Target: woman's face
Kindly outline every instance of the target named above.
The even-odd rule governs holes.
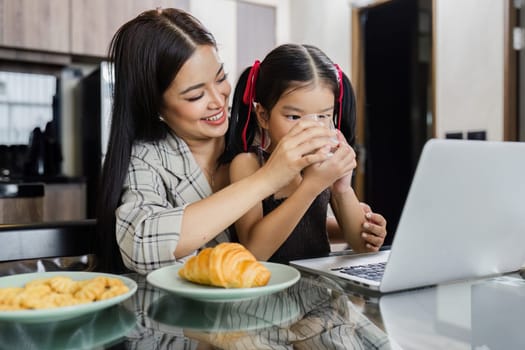
[[[334,103],[334,94],[332,90],[325,85],[319,84],[286,90],[273,108],[269,115],[260,108],[258,108],[258,120],[261,127],[267,130],[271,140],[269,149],[270,153],[278,143],[289,131],[293,126],[303,118],[307,118],[313,115],[317,116],[317,120],[325,122],[328,128],[333,117]]]
[[[231,86],[223,69],[223,65],[220,61],[216,49],[212,46],[202,45],[197,47],[194,53],[183,65],[173,81],[163,95],[163,107],[161,111],[163,119],[177,135],[187,141],[192,140],[206,140],[224,136],[228,127],[228,101],[231,90]]]

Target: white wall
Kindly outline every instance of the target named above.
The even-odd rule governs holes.
[[[235,76],[236,58],[236,32],[237,28],[236,21],[236,5],[234,0],[190,0],[190,12],[202,22],[213,34],[217,42],[220,56],[224,63],[224,68],[226,72],[230,73],[230,76]]]
[[[446,132],[454,131],[487,130],[487,140],[503,140],[503,120],[504,102],[503,98],[504,80],[504,1],[486,0],[435,0],[435,51],[436,137],[444,137]]]
[[[351,8],[348,0],[290,0],[290,33],[291,31],[290,41],[297,43],[310,44],[317,46],[327,54],[334,62],[339,64],[345,73],[350,77],[351,69],[350,55],[351,51]]]

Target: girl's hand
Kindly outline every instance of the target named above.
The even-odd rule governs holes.
[[[333,183],[332,188],[332,193],[337,194],[341,194],[351,189],[351,183],[353,170],[357,165],[356,154],[352,147],[347,143],[345,138],[341,132],[337,130],[337,138],[340,144],[339,148],[341,148],[348,153],[348,157],[351,157],[351,160],[353,163],[352,171],[339,178]]]
[[[275,190],[276,191],[286,185],[306,167],[316,163],[322,162],[330,158],[329,148],[334,146],[333,136],[335,136],[334,131],[328,129],[318,122],[309,120],[304,120],[296,124],[281,140],[276,146],[268,160],[262,167],[266,173],[268,178],[272,183]]]
[[[372,212],[371,207],[365,203],[360,203],[365,213],[366,220],[363,224],[363,231],[361,234],[362,239],[366,242],[366,247],[370,252],[377,251],[383,244],[387,233],[386,226],[386,219],[380,214]]]
[[[309,186],[314,192],[318,193],[331,186],[341,178],[351,177],[352,172],[356,165],[355,157],[355,153],[351,147],[346,142],[341,144],[341,140],[339,137],[339,131],[338,133],[338,142],[339,146],[332,151],[330,158],[322,162],[311,165],[303,170],[303,186]],[[345,191],[350,188],[348,183],[345,188]],[[327,147],[324,152],[331,152]]]

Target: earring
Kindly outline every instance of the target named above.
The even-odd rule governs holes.
[[[158,117],[159,121],[164,122],[165,121],[163,117],[159,114]]]

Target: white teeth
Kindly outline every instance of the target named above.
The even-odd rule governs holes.
[[[220,113],[214,116],[207,118],[204,119],[210,121],[215,121],[220,119],[222,117],[223,113],[223,112]]]

